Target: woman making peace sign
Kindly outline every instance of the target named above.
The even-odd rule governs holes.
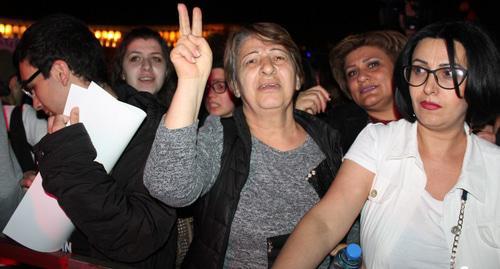
[[[181,36],[176,47],[171,51],[171,58],[178,75],[178,86],[171,105],[165,117],[164,124],[160,126],[147,164],[144,181],[151,194],[167,204],[176,207],[186,206],[198,200],[195,216],[195,235],[184,265],[200,268],[264,268],[271,264],[279,246],[276,240],[286,237],[306,211],[317,203],[328,187],[341,162],[341,154],[337,132],[308,114],[294,111],[292,99],[295,91],[299,89],[303,78],[303,74],[299,49],[285,29],[273,23],[257,23],[243,27],[231,35],[228,41],[225,56],[226,80],[236,96],[242,99],[243,106],[236,109],[232,118],[226,119],[210,116],[197,133],[197,114],[202,101],[206,82],[211,69],[212,56],[208,44],[202,37],[201,10],[194,8],[192,26],[185,6],[180,3],[178,7]]]

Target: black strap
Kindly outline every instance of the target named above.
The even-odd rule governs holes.
[[[22,105],[15,107],[12,112],[10,119],[10,126],[8,134],[13,150],[19,163],[21,167],[23,172],[31,170],[37,170],[36,165],[33,159],[32,151],[32,147],[27,141],[26,134],[23,123],[22,118]]]

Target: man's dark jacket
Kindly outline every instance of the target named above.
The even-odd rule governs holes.
[[[143,184],[143,170],[153,142],[156,130],[166,109],[150,93],[138,92],[126,85],[118,91],[120,100],[140,108],[147,113],[146,118],[124,151],[109,176],[100,163],[94,161],[96,152],[83,123],[73,124],[45,137],[35,146],[45,191],[56,197],[61,207],[77,228],[72,237],[72,249],[74,253],[122,264],[114,267],[149,268],[173,268],[175,263],[176,233],[176,211],[151,196]]]
[[[195,231],[193,241],[183,264],[183,268],[222,268],[226,252],[231,226],[237,207],[242,189],[248,177],[251,151],[251,135],[243,113],[240,107],[235,110],[232,118],[222,119],[224,134],[224,143],[221,162],[221,169],[215,183],[209,192],[197,201],[195,212]],[[342,162],[342,154],[340,146],[340,138],[337,131],[333,129],[321,120],[304,112],[294,111],[294,118],[300,124],[316,143],[327,158],[316,168],[316,175],[308,180],[313,185],[320,198],[325,194]]]

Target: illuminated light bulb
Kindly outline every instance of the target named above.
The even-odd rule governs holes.
[[[174,31],[170,31],[169,37],[168,40],[172,42],[176,40],[176,32]]]
[[[12,33],[12,25],[8,24],[6,25],[5,26],[5,35],[10,36]]]
[[[120,31],[116,31],[114,34],[114,41],[116,42],[117,40],[121,39],[122,35]]]

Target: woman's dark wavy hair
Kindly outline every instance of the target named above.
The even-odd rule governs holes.
[[[131,42],[137,39],[142,39],[147,40],[152,39],[159,43],[166,65],[166,75],[165,80],[161,88],[157,94],[157,97],[160,102],[168,106],[170,103],[174,93],[177,81],[172,62],[170,60],[170,49],[164,40],[157,31],[147,27],[139,27],[133,29],[125,35],[123,39],[118,46],[115,53],[112,64],[111,77],[111,86],[116,91],[120,89],[119,85],[127,83],[122,79],[123,67],[123,62],[127,49]]]
[[[410,96],[408,83],[405,80],[403,70],[405,66],[411,65],[414,51],[420,41],[426,38],[434,38],[443,39],[446,44],[450,65],[454,65],[455,57],[454,40],[463,45],[466,54],[468,70],[464,96],[460,97],[457,86],[456,91],[458,98],[464,98],[468,105],[465,119],[469,126],[482,126],[500,113],[500,55],[491,37],[479,26],[469,22],[456,21],[454,22],[439,22],[431,24],[423,28],[413,36],[409,40],[398,58],[394,71],[394,78],[397,86],[395,95],[397,107],[405,119],[411,122],[416,120]]]
[[[66,62],[73,73],[77,76],[88,81],[93,81],[100,84],[107,83],[107,66],[104,54],[103,48],[85,23],[71,16],[63,14],[55,14],[46,17],[32,24],[23,34],[15,50],[13,60],[15,68],[19,69],[19,63],[26,60],[34,67],[39,68],[46,79],[50,76],[50,70],[55,60],[62,60]]]
[[[261,22],[244,26],[233,32],[229,35],[224,56],[224,67],[226,80],[231,89],[238,89],[238,59],[239,51],[243,43],[248,37],[253,36],[265,42],[282,45],[289,53],[301,85],[304,79],[304,73],[302,65],[301,54],[300,50],[286,29],[275,23]]]

